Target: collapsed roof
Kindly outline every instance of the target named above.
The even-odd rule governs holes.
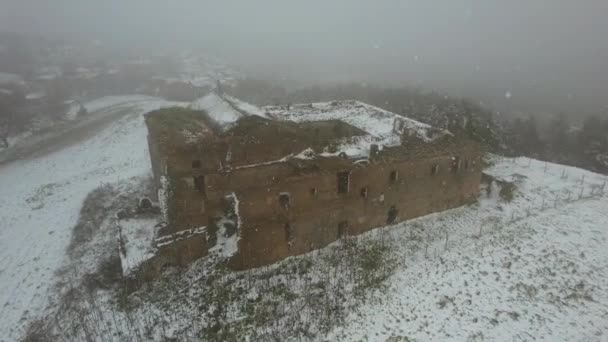
[[[241,144],[262,144],[271,146],[285,157],[304,159],[312,159],[318,157],[342,156],[350,159],[365,158],[369,156],[371,146],[375,144],[381,148],[401,145],[402,137],[406,136],[413,141],[424,143],[431,142],[450,133],[382,109],[354,100],[280,106],[257,107],[227,95],[214,92],[190,104],[189,110],[175,110],[166,117],[159,116],[157,127],[166,134],[171,130],[172,140],[183,145],[198,145],[210,140],[223,140],[231,143],[237,141]],[[275,153],[268,151],[268,157],[276,157]]]

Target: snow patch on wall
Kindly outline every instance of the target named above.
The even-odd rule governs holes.
[[[143,262],[151,258],[155,255],[155,251],[153,243],[156,232],[157,219],[152,218],[132,218],[119,221],[118,226],[121,241],[120,248],[121,263],[123,274],[127,275],[137,268]]]
[[[165,175],[160,175],[160,186],[158,190],[159,207],[160,207],[162,217],[164,222],[168,222],[169,216],[169,208],[168,204],[169,200],[169,197],[171,193],[170,183],[168,179]]]
[[[224,217],[219,220],[217,224],[219,228],[217,232],[217,244],[209,250],[210,253],[218,255],[224,258],[229,258],[238,252],[238,243],[240,239],[240,229],[242,225],[242,219],[239,211],[240,201],[234,192],[227,196],[226,199],[233,202],[234,208],[234,218]],[[232,225],[235,226],[235,231],[231,233],[228,228]]]
[[[253,105],[224,94],[220,94],[213,92],[193,102],[190,106],[191,109],[205,111],[209,116],[221,129],[226,130],[230,128],[237,121],[243,117],[251,115],[266,117],[265,113],[259,108]]]

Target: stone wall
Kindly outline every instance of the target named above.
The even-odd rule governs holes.
[[[164,177],[171,188],[165,192],[168,212],[168,225],[158,233],[162,237],[188,230],[208,226],[206,242],[200,236],[187,244],[188,252],[180,252],[185,241],[161,254],[160,264],[164,258],[173,258],[179,263],[205,255],[213,245],[209,237],[215,237],[214,221],[226,213],[226,196],[233,193],[238,197],[240,222],[238,251],[229,262],[234,269],[244,269],[270,264],[289,256],[302,254],[325,246],[345,235],[360,234],[375,228],[463,205],[474,201],[478,195],[482,169],[479,145],[464,138],[450,136],[431,142],[411,141],[404,137],[402,145],[383,149],[371,155],[369,162],[337,157],[319,157],[309,160],[279,158],[295,152],[291,142],[273,139],[249,139],[236,135],[216,139],[185,149],[166,144],[159,147],[156,141],[149,139],[152,164],[157,184],[162,187],[160,179]],[[299,153],[305,147],[308,136],[293,135],[293,143]],[[338,174],[346,175],[348,181],[346,193],[338,193]],[[311,135],[314,139],[316,129],[334,131],[335,122],[326,122],[313,128]],[[262,129],[295,130],[299,127],[270,126]],[[266,162],[252,165],[247,163],[263,160],[266,155]],[[239,156],[230,163],[227,159],[228,150],[233,158]],[[273,151],[272,158],[268,157],[267,151]],[[276,148],[281,141],[285,146]]]
[[[457,172],[452,172],[453,156],[447,155],[399,163],[373,163],[367,166],[343,170],[350,172],[349,191],[345,194],[337,194],[337,172],[328,172],[288,178],[271,186],[254,188],[238,193],[243,224],[238,255],[233,258],[232,267],[243,269],[269,264],[289,256],[301,254],[327,245],[343,235],[354,235],[389,224],[460,206],[475,200],[478,194],[481,175],[481,162],[478,154],[463,155],[459,158],[470,163],[466,170],[463,164]],[[289,204],[285,205],[280,195],[289,195]],[[433,174],[434,165],[439,165],[439,174]],[[396,179],[390,176],[396,172]]]

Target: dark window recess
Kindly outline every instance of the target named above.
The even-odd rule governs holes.
[[[390,173],[389,178],[390,183],[395,183],[398,179],[398,172],[395,170]]]
[[[398,211],[395,206],[391,206],[388,212],[387,219],[387,224],[390,225],[395,223],[397,218],[398,212]]]
[[[346,236],[348,228],[348,221],[341,221],[338,225],[338,238],[342,238],[342,237]]]
[[[286,209],[288,209],[290,205],[290,195],[287,193],[281,193],[279,196],[279,202],[280,206]]]
[[[292,227],[290,223],[286,223],[284,226],[285,238],[286,243],[287,241],[288,248],[291,248],[293,240],[293,232]]]
[[[206,186],[205,181],[205,176],[195,176],[194,179],[194,183],[195,189],[199,191],[201,193],[205,194],[205,190]]]
[[[461,162],[460,157],[455,157],[452,162],[452,167],[451,169],[452,173],[456,173],[459,171],[461,164]]]
[[[318,192],[317,188],[311,188],[310,191],[311,196],[314,198],[316,198],[318,194]]]
[[[197,168],[201,168],[201,161],[199,160],[193,160],[192,163],[192,168],[199,169]]]
[[[368,187],[363,187],[360,191],[360,193],[361,197],[366,198],[368,197]]]
[[[465,171],[468,171],[470,167],[470,165],[469,160],[465,160],[464,163],[464,167]]]
[[[436,164],[432,166],[431,173],[433,175],[437,175],[439,174],[439,170],[440,170],[439,164]]]
[[[349,190],[350,172],[338,172],[337,175],[337,190],[338,194],[344,194],[348,193]]]

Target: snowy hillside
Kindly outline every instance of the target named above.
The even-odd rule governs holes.
[[[56,281],[56,273],[66,261],[66,251],[81,208],[88,193],[103,184],[144,176],[150,172],[150,165],[147,153],[146,131],[142,114],[148,111],[173,104],[156,98],[138,96],[128,97],[123,96],[105,98],[85,104],[93,116],[105,111],[114,112],[128,111],[128,114],[116,117],[113,123],[76,144],[63,144],[61,149],[39,157],[16,161],[0,166],[0,341],[15,341],[23,332],[24,326],[39,314],[48,303],[49,292]],[[80,127],[76,127],[76,132],[70,132],[77,140]],[[61,132],[64,136],[69,133]]]
[[[407,341],[406,337],[412,340],[431,341],[604,341],[608,340],[608,254],[605,249],[608,238],[608,190],[605,177],[573,168],[526,159],[515,160],[496,158],[497,163],[487,171],[494,176],[517,180],[519,192],[512,203],[503,203],[495,197],[481,200],[477,207],[461,209],[420,219],[396,229],[393,233],[407,237],[412,228],[418,225],[425,231],[429,229],[442,231],[436,243],[423,243],[422,250],[414,251],[409,247],[416,242],[406,241],[399,257],[408,261],[387,281],[387,288],[377,296],[378,301],[361,307],[346,319],[347,324],[330,333],[329,338],[340,340]]]
[[[0,341],[16,341],[32,323],[38,323],[34,336],[48,340],[142,341],[187,340],[286,340],[453,341],[604,340],[608,338],[608,211],[608,187],[603,176],[577,169],[533,160],[493,157],[487,172],[496,178],[517,183],[512,202],[501,198],[495,185],[489,194],[484,190],[477,204],[409,221],[336,242],[324,249],[252,271],[230,272],[212,259],[202,260],[183,270],[170,270],[158,282],[125,288],[122,281],[92,275],[100,270],[111,275],[99,261],[117,252],[115,218],[117,210],[130,203],[150,172],[143,112],[172,104],[155,98],[113,99],[88,104],[88,110],[120,112],[108,125],[86,129],[77,144],[61,144],[49,152],[0,165]],[[74,237],[82,233],[82,227],[98,231],[73,250]]]

